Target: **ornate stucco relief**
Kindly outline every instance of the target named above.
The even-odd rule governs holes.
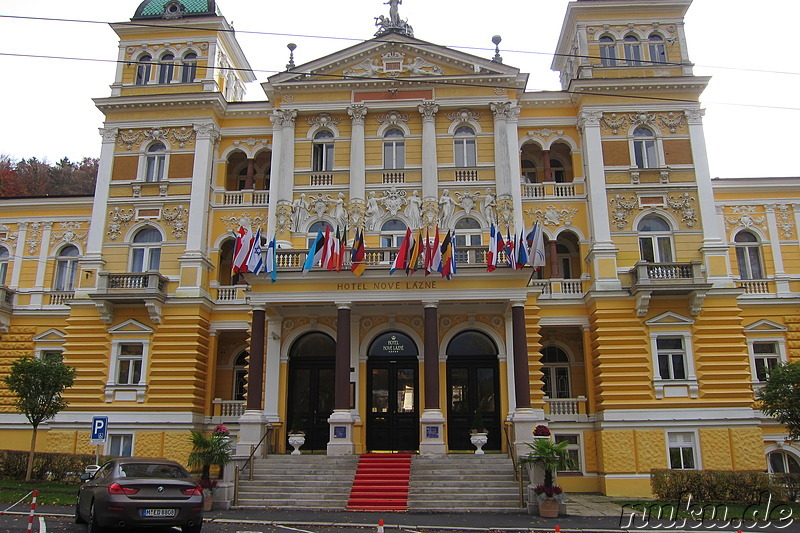
[[[641,126],[646,126],[657,127],[659,123],[673,134],[686,129],[687,121],[687,112],[648,113],[648,112],[641,111],[634,113],[604,113],[601,122],[601,126],[604,131],[609,131],[614,135],[618,135],[621,130],[625,130],[628,125],[632,127]]]
[[[165,208],[161,210],[161,215],[160,220],[166,225],[172,227],[173,231],[172,232],[173,236],[178,239],[183,239],[186,235],[188,211],[183,205],[179,205],[172,208]]]
[[[766,232],[766,216],[754,216],[757,210],[757,206],[751,205],[734,205],[729,207],[735,216],[724,216],[726,230],[730,232],[733,228],[746,228],[756,227]]]
[[[790,239],[793,237],[795,224],[793,221],[794,217],[794,213],[790,205],[785,204],[781,204],[776,206],[775,210],[778,227],[784,239]]]
[[[639,211],[638,199],[634,196],[626,197],[618,194],[610,200],[610,204],[613,209],[611,213],[612,215],[612,223],[617,229],[622,230],[626,229],[629,225],[628,218],[634,211]]]
[[[528,209],[523,212],[535,221],[538,221],[547,226],[571,226],[573,217],[578,213],[578,209],[564,205],[557,207],[553,205],[548,205],[547,207],[538,209]]]
[[[51,246],[57,245],[62,243],[67,244],[81,243],[85,249],[87,242],[89,221],[67,221],[65,222],[59,222],[59,229],[52,230],[50,241]],[[82,231],[85,223],[88,231]]]
[[[254,231],[265,226],[266,221],[261,215],[252,216],[247,212],[240,213],[235,213],[229,216],[220,217],[220,219],[231,233],[235,233],[240,226],[245,227],[249,227]]]
[[[119,130],[117,137],[117,144],[129,151],[146,141],[159,141],[182,148],[194,145],[197,133],[193,127],[182,127],[180,128],[160,128]]]
[[[681,215],[683,224],[689,228],[693,228],[697,222],[696,213],[694,206],[695,202],[695,198],[686,193],[682,194],[669,196],[667,202],[670,208],[675,212]]]

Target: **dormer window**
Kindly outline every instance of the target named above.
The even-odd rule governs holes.
[[[653,63],[659,63],[663,64],[667,62],[667,58],[666,53],[664,40],[662,36],[658,34],[651,34],[648,39],[649,43],[649,49],[650,61]]]
[[[149,55],[145,55],[139,58],[137,67],[135,85],[147,85],[150,79],[152,66],[150,62],[152,61],[152,57]]]
[[[614,39],[607,35],[605,35],[599,38],[600,48],[601,66],[616,66],[617,57],[616,50],[616,44]]]
[[[191,52],[186,54],[183,58],[183,63],[181,75],[181,83],[189,83],[194,82],[196,76],[197,66],[197,54]]]
[[[160,59],[159,76],[159,84],[168,84],[172,81],[173,77],[174,69],[174,55],[170,54],[166,54]]]
[[[639,40],[635,35],[629,34],[624,37],[623,45],[624,49],[625,58],[627,65],[632,66],[641,64],[641,49]]]

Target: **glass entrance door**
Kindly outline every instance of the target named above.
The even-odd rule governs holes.
[[[416,451],[419,446],[419,422],[417,394],[417,362],[416,358],[409,360],[371,361],[368,365],[367,446],[370,451]]]
[[[317,331],[303,335],[294,342],[289,353],[289,362],[287,430],[301,430],[305,432],[305,442],[300,451],[326,450],[330,432],[328,420],[333,410],[335,393],[335,341],[328,335]]]

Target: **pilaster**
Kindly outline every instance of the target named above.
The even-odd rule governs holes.
[[[364,127],[367,110],[366,106],[362,104],[356,104],[347,108],[347,111],[351,118],[352,126],[350,153],[350,202],[359,201],[363,203],[365,199],[366,173],[365,175],[365,136]]]
[[[438,166],[436,146],[436,139],[435,120],[439,107],[434,101],[425,101],[417,107],[422,117],[422,184],[423,202],[434,201],[438,202]]]

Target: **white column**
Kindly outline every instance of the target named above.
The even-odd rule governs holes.
[[[265,237],[274,235],[276,228],[276,210],[281,178],[281,168],[283,164],[283,140],[281,126],[282,128],[284,114],[282,110],[278,110],[270,115],[270,119],[273,125],[272,134],[272,155],[270,173],[270,181],[268,201],[267,225]]]
[[[780,241],[780,235],[775,212],[776,204],[766,204],[765,207],[766,212],[770,243],[773,258],[774,270],[776,285],[776,293],[780,295],[788,295],[791,291],[788,276],[785,274]]]
[[[509,416],[512,416],[516,409],[516,397],[514,377],[513,350],[511,339],[513,339],[513,332],[512,315],[510,309],[504,313],[505,325],[505,338],[510,340],[506,344],[506,363],[507,370],[506,375],[508,394],[508,400]]]
[[[118,128],[101,128],[99,131],[102,137],[102,142],[93,205],[93,209],[88,233],[87,244],[83,264],[88,266],[89,263],[94,263],[94,268],[102,268],[102,249],[106,218],[108,209],[109,190],[114,159],[115,145],[118,132]]]
[[[507,119],[511,105],[511,102],[500,102],[498,103],[490,103],[490,108],[493,114],[494,122],[494,148],[495,170],[495,178],[497,186],[497,192],[499,197],[511,197],[510,179],[509,152],[507,124]]]
[[[515,215],[515,225],[517,224],[516,215],[518,212],[520,227],[524,226],[524,215],[522,205],[521,168],[519,153],[518,122],[521,110],[520,106],[512,105],[509,109],[507,116],[507,131],[509,171],[509,184]]]
[[[27,236],[27,232],[28,222],[19,222],[18,226],[19,230],[17,236],[17,241],[13,261],[13,271],[9,288],[15,290],[19,287],[19,283],[22,269],[22,265]]]
[[[587,194],[590,217],[592,239],[588,256],[588,260],[593,269],[594,288],[599,289],[617,290],[621,289],[621,283],[617,277],[604,276],[603,272],[611,271],[616,272],[616,255],[617,251],[611,239],[604,161],[603,157],[600,124],[603,112],[597,111],[580,111],[578,119],[578,127],[582,134],[584,149]]]
[[[422,116],[422,179],[423,201],[438,201],[438,166],[436,146],[436,136],[435,121],[439,106],[432,101],[425,101],[417,107]]]
[[[365,196],[366,177],[365,172],[365,134],[364,127],[367,110],[366,106],[362,104],[356,104],[347,108],[347,111],[351,118],[352,128],[350,154],[350,202],[357,201],[364,202]]]
[[[187,229],[187,239],[184,257],[205,257],[207,250],[207,240],[208,224],[206,218],[208,212],[214,162],[214,148],[220,136],[218,127],[212,123],[193,125],[196,133],[196,139],[192,178],[192,184]]]
[[[286,201],[291,203],[293,194],[294,180],[294,163],[295,141],[295,126],[297,110],[283,110],[284,117],[281,127],[282,142],[281,145],[282,154],[281,161],[281,175],[278,202]]]
[[[43,223],[43,229],[39,253],[36,278],[34,288],[35,292],[31,294],[30,305],[41,305],[43,301],[43,295],[45,274],[48,263],[49,247],[49,243],[51,238],[53,222],[48,221]],[[54,278],[55,280],[55,271]]]
[[[281,329],[282,323],[282,318],[278,316],[267,316],[266,344],[266,354],[264,388],[264,417],[267,422],[279,422],[280,418],[278,408],[280,397],[280,386],[279,382],[280,372]]]

